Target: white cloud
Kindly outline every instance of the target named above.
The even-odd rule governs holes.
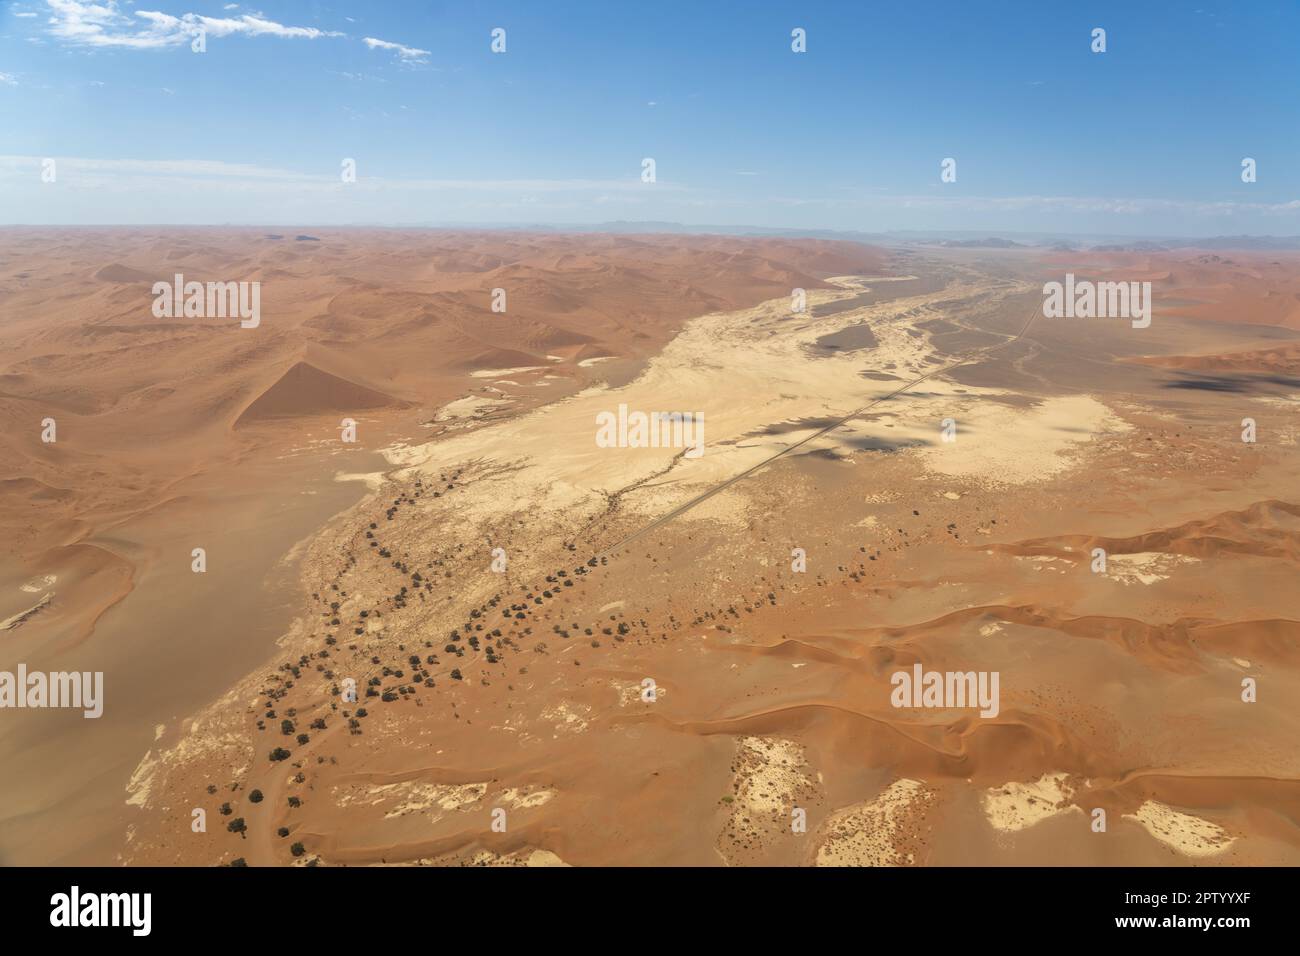
[[[17,86],[19,81],[11,74],[0,72],[0,84],[12,86]]]
[[[287,26],[258,16],[245,14],[237,18],[214,18],[188,13],[179,17],[156,11],[135,11],[128,16],[116,0],[89,3],[82,0],[45,0],[50,10],[49,34],[73,45],[143,49],[165,48],[186,44],[201,30],[214,37],[237,35],[316,39],[344,35],[311,27]]]
[[[285,38],[298,38],[315,39],[323,37],[340,37],[345,35],[335,31],[323,31],[316,28],[286,26],[259,16],[246,14],[236,19],[223,18],[219,19],[185,14],[186,22],[196,21],[206,28],[209,34],[220,37],[235,34],[243,34],[253,36],[267,35]]]
[[[396,52],[403,61],[414,62],[422,62],[431,55],[431,51],[405,46],[401,44],[369,37],[364,37],[363,41],[369,48],[387,50]]]

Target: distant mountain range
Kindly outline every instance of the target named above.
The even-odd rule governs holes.
[[[876,232],[713,225],[693,225],[664,221],[621,221],[574,225],[518,225],[499,228],[521,228],[561,232],[729,234],[837,239],[884,245],[929,245],[949,248],[996,249],[1033,248],[1060,251],[1157,252],[1181,249],[1230,250],[1300,250],[1300,236],[1253,236],[1247,235],[1188,238],[1181,237],[1081,236],[1058,234],[1013,234],[992,235],[958,231],[945,232],[903,231]]]

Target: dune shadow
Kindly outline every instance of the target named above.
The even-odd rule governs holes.
[[[914,438],[899,440],[891,440],[874,436],[861,436],[839,441],[839,444],[848,446],[858,451],[877,451],[891,453],[908,448],[929,446],[934,443],[926,439]]]
[[[850,326],[833,333],[822,336],[806,347],[808,352],[818,358],[841,353],[854,352],[877,347],[879,343],[869,325],[864,323]]]
[[[1266,392],[1272,390],[1267,386],[1278,386],[1288,388],[1300,388],[1300,378],[1282,375],[1224,375],[1187,375],[1162,384],[1163,388],[1235,394]]]

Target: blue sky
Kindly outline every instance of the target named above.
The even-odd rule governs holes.
[[[1040,231],[1145,235],[1300,234],[1300,5],[1290,2],[988,3],[548,2],[205,3],[194,0],[19,0],[0,5],[0,223],[241,223],[270,224],[587,223],[622,220],[862,230]],[[957,182],[940,183],[940,161],[957,159]],[[1242,158],[1257,160],[1258,182],[1241,182]],[[1106,29],[1107,52],[1090,51],[1093,27]],[[790,50],[794,27],[807,30],[807,53]],[[491,30],[506,30],[506,53],[490,52]],[[656,160],[656,183],[640,182],[644,157]],[[341,182],[342,159],[356,160],[357,182]],[[55,182],[40,181],[44,158],[55,159]],[[206,53],[190,51],[197,28],[206,29]]]

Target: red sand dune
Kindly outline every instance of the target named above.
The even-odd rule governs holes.
[[[235,422],[235,427],[264,419],[353,411],[400,405],[392,397],[323,371],[301,360],[294,364],[244,410]]]

